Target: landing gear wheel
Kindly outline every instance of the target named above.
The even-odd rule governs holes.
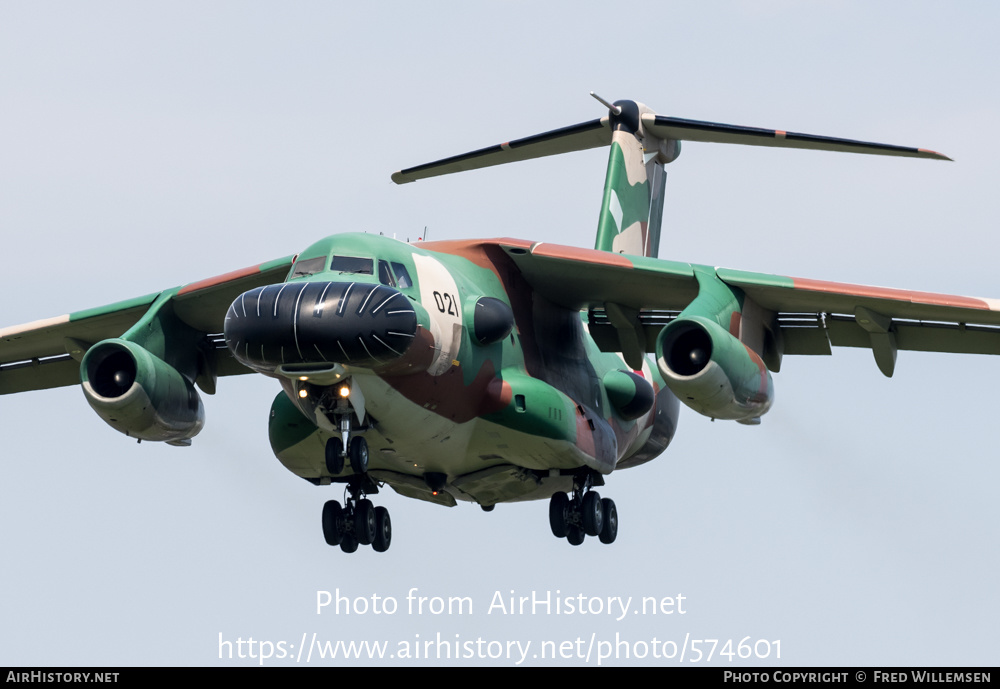
[[[567,537],[567,514],[570,502],[566,493],[562,492],[554,493],[550,499],[549,514],[550,527],[554,537],[561,538]]]
[[[333,476],[339,475],[344,469],[343,443],[341,439],[332,437],[327,442],[325,448],[325,460],[327,471]]]
[[[359,544],[357,539],[352,535],[345,535],[340,544],[341,550],[346,553],[354,553],[358,548]]]
[[[601,501],[603,509],[603,525],[599,537],[602,543],[609,544],[614,542],[616,538],[618,529],[618,519],[616,507],[613,500],[605,498]]]
[[[598,493],[593,491],[589,491],[585,495],[582,501],[581,510],[582,524],[584,532],[588,535],[593,536],[597,536],[602,532],[603,522],[603,508],[601,499]]]
[[[579,526],[571,525],[567,527],[567,533],[566,538],[571,545],[577,546],[583,544],[585,537],[585,533]]]
[[[339,503],[332,499],[324,504],[322,515],[322,523],[324,536],[328,545],[335,546],[342,543],[341,523],[343,516],[343,511]]]
[[[376,535],[376,512],[370,500],[364,499],[358,501],[355,507],[354,518],[355,535],[357,542],[363,545],[368,545],[372,543]]]
[[[379,506],[374,509],[375,523],[375,534],[372,543],[373,549],[377,552],[384,552],[388,550],[391,542],[391,522],[388,511],[385,507]]]
[[[362,436],[356,436],[350,440],[350,459],[351,467],[355,474],[363,474],[367,472],[369,455],[367,442]]]

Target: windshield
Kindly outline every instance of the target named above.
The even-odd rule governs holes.
[[[323,271],[326,263],[326,257],[318,257],[316,258],[308,259],[296,261],[289,276],[289,279],[311,275]]]
[[[373,259],[369,258],[342,256],[334,255],[332,261],[330,270],[335,272],[363,274],[369,275],[373,274]]]

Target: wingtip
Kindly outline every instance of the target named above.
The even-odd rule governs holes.
[[[951,158],[935,151],[927,149],[918,149],[920,153],[924,154],[928,157],[935,159],[953,162],[955,161]]]
[[[391,178],[393,182],[399,185],[407,183],[413,181],[413,180],[407,178],[403,175],[402,171],[397,171],[391,174]]]

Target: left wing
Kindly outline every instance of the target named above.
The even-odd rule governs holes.
[[[512,239],[501,239],[477,244],[494,244],[504,251],[536,293],[554,303],[572,309],[589,310],[590,331],[604,351],[624,351],[623,338],[634,332],[646,352],[653,352],[659,331],[700,294],[697,273],[710,273],[730,288],[741,292],[769,319],[766,325],[776,337],[777,357],[763,358],[772,370],[778,370],[781,354],[831,354],[831,346],[871,347],[882,372],[891,376],[896,350],[933,351],[960,353],[1000,354],[1000,300],[820,281],[717,268],[672,261]]]
[[[0,394],[64,386],[80,383],[79,363],[89,347],[102,340],[119,337],[135,325],[162,295],[169,295],[173,313],[186,325],[203,334],[216,356],[214,362],[216,375],[232,375],[251,372],[230,356],[217,354],[226,347],[216,336],[222,332],[225,314],[233,300],[243,292],[261,286],[283,281],[292,263],[292,256],[280,259],[168,290],[96,308],[20,325],[0,329]]]

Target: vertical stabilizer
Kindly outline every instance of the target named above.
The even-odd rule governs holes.
[[[603,200],[599,217],[595,249],[635,255],[657,256],[659,246],[666,175],[664,165],[676,158],[680,151],[680,141],[659,139],[643,129],[641,115],[653,112],[643,105],[632,101],[617,101],[610,109],[612,136]]]

